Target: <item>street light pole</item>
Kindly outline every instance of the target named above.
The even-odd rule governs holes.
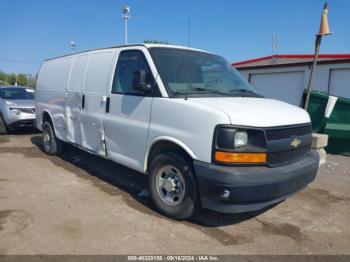
[[[76,53],[76,43],[74,41],[70,41],[70,48],[72,53]]]
[[[125,19],[125,30],[124,28],[125,32],[125,44],[129,43],[128,42],[128,21],[129,20]]]
[[[125,44],[128,44],[128,20],[131,16],[130,15],[130,7],[128,5],[124,5],[126,6],[123,6],[122,11],[123,17],[125,24],[125,29],[124,27],[125,33]]]

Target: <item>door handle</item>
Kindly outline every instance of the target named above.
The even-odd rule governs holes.
[[[85,107],[85,95],[82,95],[82,97],[81,108],[84,109]]]
[[[106,113],[108,113],[110,112],[110,97],[107,97],[106,102],[106,109],[105,107]]]

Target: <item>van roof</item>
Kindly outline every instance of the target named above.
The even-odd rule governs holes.
[[[152,44],[146,43],[148,44],[142,44],[148,48],[157,47],[166,48],[183,49],[196,51],[205,52],[207,53],[207,51],[199,49],[188,47],[177,45],[161,44]]]
[[[133,44],[114,46],[110,47],[100,48],[89,50],[79,52],[72,54],[68,54],[56,57],[51,58],[44,60],[47,61],[52,60],[60,58],[72,56],[78,54],[91,52],[99,50],[111,49],[128,47],[139,46],[143,46],[147,48],[166,48],[183,49],[208,53],[207,51],[199,49],[177,45],[161,44],[154,44],[149,43],[145,44]]]

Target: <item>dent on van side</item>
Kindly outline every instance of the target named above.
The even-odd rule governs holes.
[[[200,50],[176,46],[147,44],[116,47],[84,52],[48,60],[43,63],[37,80],[36,109],[37,126],[42,132],[42,139],[45,152],[52,155],[62,153],[67,142],[84,150],[107,158],[147,175],[151,197],[159,211],[169,217],[180,220],[191,216],[201,207],[228,213],[246,212],[263,208],[282,201],[305,187],[315,179],[319,161],[318,156],[311,148],[312,129],[308,113],[304,110],[280,101],[264,98],[222,57]]]

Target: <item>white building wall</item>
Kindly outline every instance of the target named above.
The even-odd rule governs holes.
[[[350,99],[350,63],[337,63],[333,64],[321,64],[317,66],[314,77],[313,90],[329,93],[336,96],[342,96]],[[295,66],[253,69],[238,69],[247,80],[250,81],[254,75],[261,74],[268,74],[272,78],[277,78],[281,79],[281,73],[296,72],[304,72],[304,80],[300,88],[300,79],[295,81],[295,88],[302,90],[306,90],[309,79],[311,66],[306,65],[304,66]],[[276,93],[270,88],[263,88],[266,83],[266,78],[259,87],[259,83],[255,81],[256,88],[264,91],[261,93],[267,97],[276,98]],[[288,82],[287,88],[293,87],[293,83]],[[293,101],[292,104],[299,105],[301,101]],[[294,81],[286,77],[285,81],[286,81]],[[283,81],[281,81],[279,85],[283,86]],[[271,79],[271,83],[277,83]],[[281,100],[285,101],[285,99],[281,96]]]

